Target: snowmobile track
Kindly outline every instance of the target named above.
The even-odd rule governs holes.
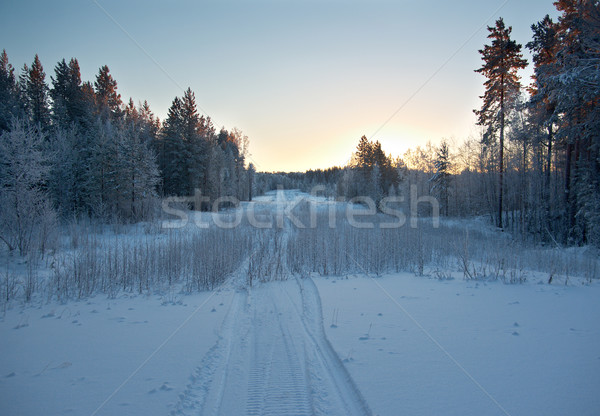
[[[297,279],[288,281],[267,283],[248,291],[240,290],[235,292],[228,312],[224,320],[218,342],[204,358],[187,388],[180,396],[174,415],[333,415],[367,415],[372,413],[343,365],[326,338],[322,323],[320,299],[316,288],[310,279]]]

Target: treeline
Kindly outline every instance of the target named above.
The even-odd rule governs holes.
[[[93,82],[82,82],[78,60],[74,58],[58,62],[48,84],[42,64],[36,54],[31,66],[25,65],[17,76],[4,50],[0,56],[0,196],[2,205],[0,237],[10,248],[26,252],[40,231],[63,218],[96,217],[102,220],[133,222],[151,218],[158,208],[158,197],[202,195],[204,203],[195,209],[208,209],[216,198],[230,196],[242,200],[249,199],[251,178],[245,162],[248,140],[239,130],[216,129],[210,119],[198,113],[193,92],[188,88],[181,98],[175,97],[163,124],[152,112],[146,101],[137,106],[131,98],[126,104],[122,101],[117,84],[107,66],[102,66]]]
[[[262,181],[308,190],[319,181],[326,186],[328,195],[351,197],[359,194],[377,199],[396,193],[409,201],[413,196],[433,195],[439,200],[441,215],[458,216],[487,215],[497,226],[528,239],[558,245],[600,245],[600,2],[596,0],[562,0],[554,3],[561,15],[556,22],[548,16],[532,25],[533,39],[525,45],[533,53],[534,77],[530,85],[522,85],[518,72],[528,64],[522,57],[522,46],[510,38],[512,30],[500,18],[494,26],[488,28],[490,43],[481,50],[483,66],[475,71],[486,77],[482,108],[475,111],[481,128],[479,137],[470,138],[459,144],[444,140],[437,147],[430,144],[406,152],[401,158],[393,159],[382,152],[378,143],[361,138],[351,163],[343,168],[275,176]],[[424,203],[419,209],[422,215],[431,215],[431,207]],[[409,192],[412,184],[416,192]]]

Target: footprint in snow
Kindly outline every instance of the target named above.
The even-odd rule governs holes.
[[[73,385],[73,386],[79,383],[85,382],[86,380],[86,378],[84,377],[78,377],[80,378],[73,379],[71,385]]]
[[[520,325],[519,326],[518,322],[514,322],[513,326],[515,327],[519,327]]]
[[[9,373],[9,374],[4,377],[6,378],[11,378],[16,376],[16,372],[13,372]]]
[[[211,312],[216,312],[216,309],[213,307],[211,310]]]
[[[519,336],[520,335],[519,332],[515,331],[511,333],[513,334],[511,335],[515,336]]]
[[[72,366],[72,363],[70,362],[64,362],[59,365],[53,368],[54,369],[64,369],[68,368]]]
[[[170,391],[174,389],[168,385],[168,382],[165,382],[165,384],[164,382],[160,388],[160,390],[165,391]]]

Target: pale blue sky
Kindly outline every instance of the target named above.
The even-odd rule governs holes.
[[[124,99],[147,100],[155,113],[163,120],[173,98],[189,86],[195,91],[198,104],[219,126],[238,127],[250,137],[252,158],[261,170],[299,170],[345,164],[362,134],[370,136],[439,69],[437,73],[395,117],[372,138],[381,140],[385,150],[395,154],[430,140],[436,143],[443,137],[461,140],[476,132],[473,110],[481,105],[478,96],[483,93],[483,77],[473,72],[481,63],[478,51],[486,43],[487,29],[478,30],[486,21],[489,26],[501,15],[513,29],[513,38],[524,45],[530,38],[530,25],[542,19],[545,14],[557,15],[551,0],[411,1],[221,1],[217,2],[183,1],[168,2],[113,0],[30,1],[23,0],[1,3],[0,48],[6,49],[11,63],[19,69],[38,53],[49,78],[60,58],[78,57],[84,80],[92,80],[101,65],[108,64]],[[105,14],[102,8],[128,32],[135,43]]]

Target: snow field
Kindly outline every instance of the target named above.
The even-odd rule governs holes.
[[[9,311],[0,323],[0,349],[2,356],[0,363],[0,415],[58,415],[69,414],[92,415],[113,415],[117,414],[140,415],[167,414],[178,401],[178,394],[184,390],[190,375],[190,370],[199,364],[203,356],[216,341],[219,328],[231,298],[231,293],[221,291],[196,294],[183,297],[179,295],[153,296],[123,296],[111,300],[100,294],[85,301]],[[188,322],[157,352],[158,347],[189,317]],[[101,408],[102,403],[127,379],[126,384]],[[143,364],[142,369],[132,375]]]
[[[505,285],[498,282],[469,282],[461,279],[442,281],[401,273],[373,280],[365,277],[314,279],[322,298],[326,334],[374,412],[382,416],[399,414],[422,415],[440,414],[451,415],[596,415],[600,406],[597,390],[600,385],[600,328],[594,318],[600,314],[600,288],[597,284],[582,286],[552,286],[544,284]],[[429,335],[440,345],[434,344]]]

